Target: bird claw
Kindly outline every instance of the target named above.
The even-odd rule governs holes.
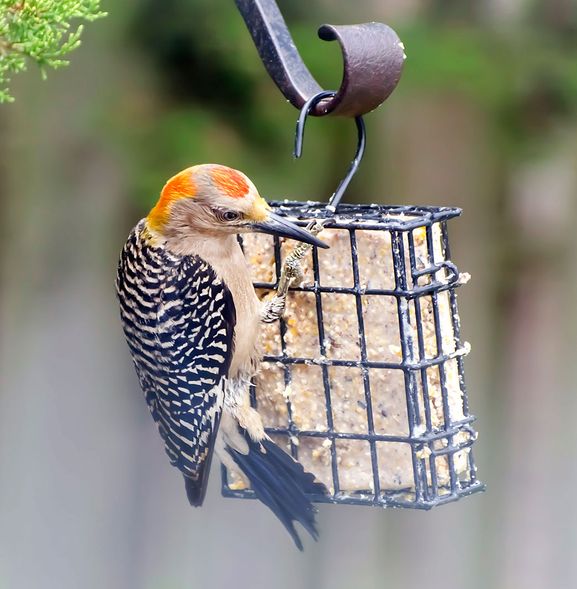
[[[280,295],[276,294],[272,298],[265,303],[264,307],[262,312],[261,319],[264,323],[271,323],[275,321],[284,315],[286,304],[286,295]]]
[[[267,323],[271,322],[281,317],[284,313],[287,293],[290,287],[300,284],[304,279],[304,272],[301,265],[301,261],[310,249],[312,249],[312,245],[300,242],[291,253],[286,256],[283,265],[276,294],[266,305],[263,314],[262,320]],[[314,220],[307,225],[307,230],[316,236],[323,229],[324,223]]]
[[[313,246],[309,244],[301,242],[294,249],[285,259],[281,273],[277,295],[285,295],[290,287],[302,283],[304,276],[304,272],[301,266],[301,261],[308,252]],[[322,231],[324,225],[324,221],[313,220],[307,225],[306,229],[315,236]]]
[[[293,251],[293,253],[286,257],[281,275],[281,280],[284,273],[284,278],[288,283],[288,287],[302,283],[304,276],[304,272],[301,265],[299,258],[295,256]]]

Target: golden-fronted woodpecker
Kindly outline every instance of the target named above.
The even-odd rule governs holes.
[[[183,473],[189,503],[200,506],[205,496],[213,449],[224,464],[242,472],[257,495],[283,523],[301,550],[302,545],[293,524],[298,521],[316,538],[314,509],[306,494],[326,493],[326,488],[266,435],[260,416],[250,403],[249,386],[259,367],[260,355],[258,342],[260,322],[276,320],[284,310],[284,298],[296,266],[287,268],[282,277],[283,289],[266,304],[259,302],[251,282],[250,273],[236,234],[253,231],[264,232],[292,238],[311,245],[326,247],[313,234],[274,214],[253,184],[243,173],[221,165],[207,164],[190,167],[177,174],[166,183],[154,208],[133,229],[121,253],[116,283],[124,332],[145,397],[172,464]]]

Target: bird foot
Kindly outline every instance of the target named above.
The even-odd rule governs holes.
[[[312,249],[313,245],[300,242],[291,253],[286,256],[281,273],[279,284],[277,291],[277,296],[287,293],[290,287],[300,284],[304,278],[304,273],[301,266],[301,261],[308,252]],[[324,225],[324,221],[313,220],[307,225],[306,229],[315,236],[322,231]]]
[[[301,284],[304,278],[304,272],[301,265],[301,261],[310,249],[312,249],[312,245],[300,242],[291,253],[286,256],[282,269],[276,294],[264,306],[262,320],[267,323],[272,322],[280,318],[284,313],[286,305],[286,298],[289,288],[296,285]],[[311,234],[316,235],[323,229],[324,225],[323,221],[314,220],[309,223],[306,228]]]
[[[275,294],[273,297],[266,301],[262,309],[261,320],[265,323],[271,323],[282,317],[285,311],[286,303],[286,295],[281,295]]]

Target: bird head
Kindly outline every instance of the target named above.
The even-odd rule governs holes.
[[[324,248],[328,246],[304,229],[274,213],[269,205],[259,194],[253,183],[241,172],[225,166],[214,164],[202,164],[185,169],[168,180],[161,192],[159,200],[147,217],[147,222],[150,229],[165,237],[182,235],[199,234],[214,236],[255,231],[287,237]]]

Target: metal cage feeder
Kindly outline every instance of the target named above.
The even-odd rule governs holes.
[[[484,489],[477,476],[471,447],[476,437],[469,408],[462,363],[469,347],[461,341],[455,289],[466,280],[450,259],[447,222],[461,213],[455,208],[340,205],[335,215],[322,203],[274,202],[275,211],[304,226],[312,219],[322,219],[326,224],[321,237],[331,245],[331,250],[314,250],[304,264],[310,274],[302,286],[292,289],[285,318],[273,323],[264,335],[265,354],[262,371],[252,387],[252,401],[264,419],[267,432],[329,488],[329,496],[311,496],[312,501],[428,509]],[[258,259],[252,259],[257,292],[265,294],[275,289],[289,244],[268,236],[251,236],[251,251],[259,251]],[[228,497],[251,498],[254,492],[223,468],[223,494]],[[275,267],[274,276],[266,276],[269,267]]]
[[[306,280],[289,292],[285,317],[266,326],[262,335],[263,364],[251,388],[251,400],[261,416],[268,434],[328,487],[328,495],[309,496],[315,502],[429,509],[484,489],[477,478],[472,448],[475,438],[464,379],[463,360],[469,348],[462,340],[455,291],[469,276],[460,274],[450,255],[447,223],[462,212],[458,208],[339,204],[343,194],[360,164],[365,148],[365,128],[361,115],[374,109],[392,92],[400,77],[404,58],[403,46],[393,29],[379,23],[321,28],[318,34],[325,40],[337,39],[344,54],[345,71],[339,92],[322,91],[303,64],[274,0],[236,0],[267,70],[288,100],[301,109],[296,131],[295,156],[300,158],[307,116],[331,113],[355,118],[358,135],[357,151],[348,173],[327,204],[285,201],[272,203],[276,213],[306,227],[314,220],[330,250],[310,250],[302,260]],[[264,298],[278,287],[284,260],[295,245],[265,234],[245,234],[243,239],[257,294]],[[224,497],[255,498],[255,493],[242,478],[222,467]]]

